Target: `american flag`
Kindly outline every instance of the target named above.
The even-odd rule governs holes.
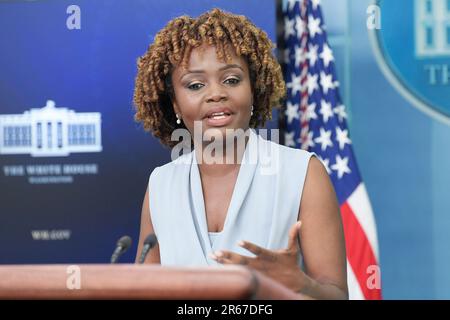
[[[350,299],[381,299],[380,274],[378,264],[378,248],[375,221],[368,196],[356,163],[346,121],[347,115],[339,94],[333,54],[328,42],[319,0],[287,0],[283,8],[284,38],[280,47],[281,59],[284,64],[285,79],[288,91],[287,100],[282,119],[285,132],[285,145],[304,149],[316,153],[328,171],[338,197],[346,242],[348,283]]]

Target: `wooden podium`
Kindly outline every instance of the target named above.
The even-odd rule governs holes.
[[[257,272],[244,267],[237,266],[191,268],[172,268],[155,265],[120,264],[112,265],[108,264],[88,265],[6,265],[0,266],[0,299],[180,299],[206,299],[211,300],[222,299],[226,300],[247,299],[307,299],[308,297],[293,292],[277,282]]]

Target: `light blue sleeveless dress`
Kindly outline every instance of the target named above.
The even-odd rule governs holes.
[[[149,202],[152,224],[159,243],[161,265],[172,266],[195,266],[218,265],[209,255],[217,250],[230,250],[243,255],[252,256],[254,255],[236,244],[242,239],[271,250],[286,248],[288,243],[288,231],[298,218],[300,203],[309,160],[313,154],[305,151],[286,147],[264,139],[252,129],[244,154],[222,231],[218,233],[208,233],[201,179],[195,152],[183,155],[170,163],[154,169],[149,178]]]

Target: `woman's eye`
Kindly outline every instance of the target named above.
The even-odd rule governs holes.
[[[225,80],[225,83],[235,85],[233,84],[238,84],[240,81],[240,79],[236,78],[229,78]]]
[[[195,83],[188,85],[188,87],[187,88],[191,90],[199,90],[202,86],[203,88],[203,84],[199,83]]]

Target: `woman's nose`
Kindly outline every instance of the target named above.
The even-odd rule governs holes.
[[[209,102],[216,102],[228,100],[227,99],[228,96],[225,88],[219,84],[211,84],[209,87],[208,93],[206,97],[206,101]]]

